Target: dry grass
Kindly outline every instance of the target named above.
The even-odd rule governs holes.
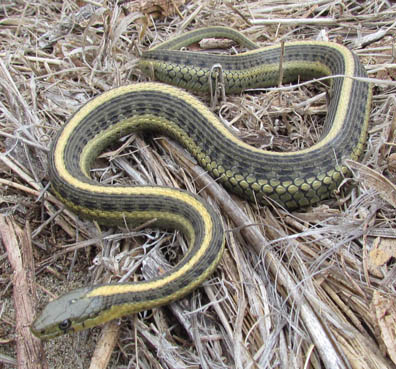
[[[77,108],[90,98],[113,87],[146,79],[134,67],[142,50],[185,30],[210,25],[226,25],[242,30],[246,36],[263,46],[284,40],[325,38],[346,44],[360,56],[375,84],[368,146],[361,165],[350,163],[357,176],[345,182],[335,198],[305,212],[288,213],[275,207],[258,207],[227,195],[185,157],[185,153],[164,138],[146,139],[133,136],[121,142],[122,149],[106,153],[98,162],[94,175],[108,183],[155,183],[181,187],[200,193],[221,210],[227,231],[227,250],[214,276],[188,298],[164,308],[127,317],[108,326],[100,338],[98,328],[79,334],[66,336],[45,344],[46,357],[52,368],[216,368],[393,368],[396,363],[395,331],[396,315],[395,295],[396,257],[395,180],[396,176],[395,139],[395,72],[393,35],[396,6],[389,1],[330,1],[284,2],[253,0],[242,2],[192,1],[184,5],[179,1],[161,2],[178,5],[178,12],[163,19],[158,8],[139,7],[132,1],[117,5],[112,2],[92,1],[3,0],[0,5],[0,172],[2,225],[11,229],[28,226],[24,241],[32,244],[39,300],[37,310],[54,295],[88,283],[131,279],[138,275],[149,276],[164,268],[161,254],[169,261],[176,259],[174,245],[186,246],[177,234],[143,230],[131,233],[126,230],[99,228],[64,211],[48,192],[46,172],[48,147],[52,136]],[[288,91],[231,96],[216,110],[247,143],[275,150],[295,150],[310,145],[320,137],[320,128],[327,100],[317,87],[307,86]],[[16,360],[17,320],[12,301],[12,270],[3,239],[0,249],[0,367],[13,368]],[[103,347],[115,347],[108,365]]]

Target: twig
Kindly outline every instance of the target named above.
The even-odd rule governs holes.
[[[7,251],[9,260],[13,270],[14,303],[16,314],[16,326],[17,354],[18,368],[35,369],[49,368],[44,358],[43,346],[40,340],[34,337],[30,331],[29,326],[33,320],[35,311],[33,298],[36,294],[34,272],[34,264],[30,236],[30,228],[28,222],[23,232],[12,219],[0,215],[0,234]]]
[[[111,355],[116,344],[118,338],[120,327],[120,323],[116,320],[107,323],[102,330],[101,334],[93,355],[89,369],[103,369],[108,368],[109,363]]]
[[[328,18],[294,18],[278,19],[249,19],[249,22],[253,25],[269,25],[278,24],[291,26],[306,25],[328,26],[337,24],[339,21],[334,19]]]

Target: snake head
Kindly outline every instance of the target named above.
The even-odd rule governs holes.
[[[90,320],[95,318],[100,311],[100,298],[91,298],[87,295],[91,288],[87,287],[74,290],[48,303],[40,314],[36,318],[30,327],[33,334],[37,337],[43,339],[50,339],[64,334],[69,332],[78,331],[89,327]]]

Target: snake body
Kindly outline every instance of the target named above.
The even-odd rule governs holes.
[[[75,290],[49,303],[32,324],[32,332],[40,338],[51,338],[69,331],[76,331],[95,326],[117,317],[169,303],[185,295],[202,283],[215,268],[221,257],[224,246],[224,232],[219,215],[202,199],[185,191],[157,186],[111,186],[100,184],[90,178],[89,172],[95,158],[107,146],[122,136],[134,131],[151,130],[169,135],[182,144],[213,177],[217,178],[228,189],[250,200],[264,203],[270,199],[290,209],[312,205],[332,194],[348,171],[344,163],[345,159],[359,159],[366,139],[371,96],[371,86],[361,78],[367,76],[358,58],[345,47],[330,42],[297,41],[285,44],[283,59],[283,83],[332,75],[329,105],[322,139],[312,147],[296,152],[270,152],[250,147],[232,135],[209,109],[190,94],[172,86],[156,83],[142,83],[115,88],[91,100],[76,112],[54,139],[49,158],[49,172],[54,193],[72,210],[83,217],[93,219],[105,224],[138,225],[153,219],[153,226],[178,229],[183,232],[191,247],[180,263],[170,271],[153,280],[131,283],[99,285]],[[222,27],[209,27],[184,34],[163,43],[143,53],[139,66],[141,70],[161,81],[196,91],[208,91],[213,65],[221,64],[226,91],[235,93],[248,88],[278,85],[281,46],[259,48],[237,31]],[[250,50],[239,55],[215,55],[177,50],[206,37],[227,37],[235,40]]]

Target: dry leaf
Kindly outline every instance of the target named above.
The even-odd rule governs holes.
[[[375,313],[376,318],[381,337],[385,346],[387,353],[392,361],[396,364],[396,304],[395,300],[383,294],[378,291],[374,291],[372,302],[372,307]]]
[[[389,161],[392,160],[390,156],[395,154],[390,154],[393,149],[396,135],[396,114],[393,115],[392,123],[384,128],[382,136],[385,142],[384,143],[380,148],[380,152],[383,158],[389,157],[388,159],[389,170],[393,170],[390,168],[391,164]]]
[[[377,77],[378,79],[387,80],[395,80],[396,78],[396,71],[392,69],[388,68],[381,70],[377,73]]]
[[[376,190],[380,197],[391,205],[396,208],[396,186],[384,176],[376,171],[360,163],[351,160],[347,160],[346,163],[350,168],[356,171],[360,175],[361,179],[367,186]]]
[[[377,238],[375,244],[375,249],[371,250],[369,254],[370,262],[376,266],[381,266],[388,262],[391,257],[396,257],[396,240],[392,239],[382,238]]]
[[[393,172],[396,172],[396,153],[393,153],[389,155],[388,160],[388,169]]]
[[[140,12],[146,15],[149,15],[155,18],[162,18],[170,16],[177,14],[182,18],[179,7],[185,4],[185,0],[141,0],[138,2],[132,2],[127,5],[129,11],[134,12]]]

